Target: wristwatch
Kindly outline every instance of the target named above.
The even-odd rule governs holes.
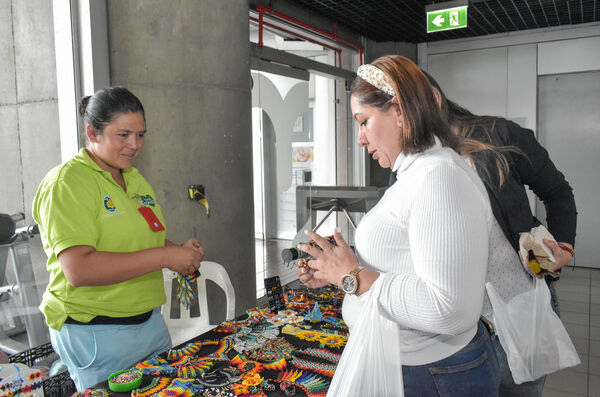
[[[359,282],[357,276],[358,273],[364,269],[362,266],[358,266],[358,267],[349,273],[342,276],[342,281],[341,286],[344,292],[348,294],[354,294],[358,290]]]

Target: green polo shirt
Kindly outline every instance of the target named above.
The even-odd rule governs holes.
[[[89,322],[94,316],[127,317],[137,315],[161,306],[166,300],[163,283],[162,271],[158,270],[124,282],[104,286],[74,287],[68,283],[57,258],[58,254],[69,247],[85,245],[93,247],[98,251],[126,253],[164,246],[166,231],[153,231],[138,209],[142,205],[150,208],[164,226],[165,224],[161,209],[156,200],[155,193],[144,177],[133,167],[122,171],[127,188],[126,192],[115,182],[110,173],[101,169],[89,156],[84,148],[79,153],[67,162],[52,169],[40,184],[33,203],[33,217],[38,224],[45,251],[48,257],[47,268],[50,274],[49,283],[40,306],[49,327],[60,330],[67,316],[81,322]]]

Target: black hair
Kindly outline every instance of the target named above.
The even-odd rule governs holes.
[[[422,70],[432,86],[439,92],[442,112],[448,124],[457,128],[459,135],[465,139],[469,144],[476,168],[481,178],[486,182],[500,187],[504,183],[505,176],[510,170],[510,164],[507,156],[512,153],[527,157],[520,148],[511,145],[505,146],[499,146],[500,142],[494,142],[491,132],[496,128],[496,124],[501,119],[495,116],[481,115],[477,115],[460,105],[447,98],[437,81],[428,73]],[[493,176],[485,165],[494,163],[496,164],[497,178]],[[493,180],[499,181],[497,183],[491,182]]]
[[[143,106],[140,100],[131,92],[127,88],[120,86],[112,86],[100,90],[89,96],[83,97],[79,104],[79,113],[86,125],[88,124],[92,125],[99,135],[101,134],[105,127],[114,119],[117,114],[134,113],[141,113],[145,121],[145,114]]]

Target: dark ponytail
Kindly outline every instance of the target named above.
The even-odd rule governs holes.
[[[117,114],[134,113],[141,113],[145,121],[145,113],[142,104],[138,98],[126,88],[119,86],[112,86],[98,91],[91,96],[86,96],[80,101],[78,109],[85,125],[89,124],[93,126],[97,133],[101,134],[105,127],[114,119]]]
[[[91,96],[87,96],[83,98],[82,98],[79,104],[78,108],[78,112],[82,119],[85,117],[86,108],[87,108]]]

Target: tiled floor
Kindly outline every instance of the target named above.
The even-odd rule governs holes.
[[[581,365],[549,375],[546,380],[543,397],[600,396],[600,269],[578,268],[568,268],[563,270],[561,278],[556,285],[560,304],[561,318],[581,359]]]

